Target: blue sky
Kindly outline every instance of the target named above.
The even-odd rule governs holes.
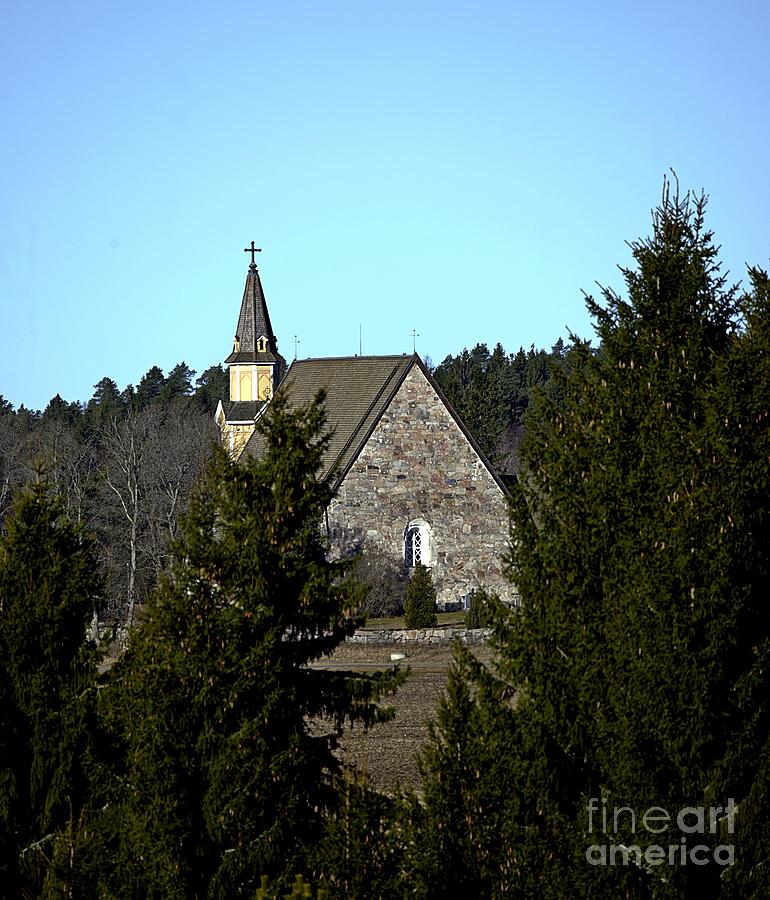
[[[252,239],[264,250],[258,262],[280,349],[291,360],[297,334],[300,357],[358,353],[360,325],[364,353],[408,353],[416,329],[418,350],[435,362],[476,343],[549,347],[569,330],[592,336],[581,293],[602,284],[623,287],[617,265],[630,262],[626,241],[647,234],[664,175],[673,166],[684,188],[705,189],[711,198],[709,220],[732,276],[742,280],[746,263],[767,266],[770,253],[770,177],[768,170],[770,5],[765,2],[507,2],[269,3],[15,2],[5,6],[0,43],[0,393],[13,403],[42,409],[54,394],[84,402],[105,374],[124,387],[156,364],[167,370],[182,359],[199,372],[229,354],[248,261],[242,250]]]

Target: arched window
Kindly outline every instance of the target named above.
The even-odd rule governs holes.
[[[412,568],[420,564],[426,567],[430,566],[430,539],[429,526],[425,521],[418,519],[409,522],[404,533],[404,556],[406,568]]]

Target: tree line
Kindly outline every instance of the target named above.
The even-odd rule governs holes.
[[[0,529],[18,489],[42,475],[62,499],[66,516],[84,525],[96,539],[97,561],[107,586],[100,618],[116,625],[130,624],[136,607],[143,603],[169,561],[168,549],[186,509],[192,484],[201,472],[217,436],[213,417],[218,401],[230,395],[227,371],[220,365],[211,366],[199,377],[182,361],[165,375],[160,367],[153,365],[137,383],[121,390],[109,376],[99,380],[88,402],[66,402],[57,394],[42,412],[14,408],[0,396]],[[533,348],[508,355],[499,343],[491,354],[484,343],[447,358],[433,370],[434,376],[484,450],[503,475],[513,475],[527,411],[536,390],[555,390],[554,370],[567,365],[567,351],[560,339],[550,352]],[[366,582],[374,582],[362,564],[359,571]],[[395,591],[402,605],[405,585]],[[387,580],[399,579],[388,571]]]
[[[449,355],[432,371],[435,379],[487,456],[501,474],[514,477],[517,471],[518,448],[524,435],[527,413],[537,393],[545,391],[558,400],[556,373],[569,368],[569,349],[560,337],[549,352],[532,346],[526,353],[522,346],[516,353],[507,353],[500,342],[491,353],[486,344],[480,343],[456,356]]]
[[[171,546],[170,559],[118,663],[105,668],[85,629],[103,587],[93,562],[94,544],[42,480],[18,496],[0,543],[0,881],[9,896],[260,897],[294,896],[556,898],[575,896],[661,898],[765,896],[770,843],[770,613],[766,599],[770,553],[770,278],[752,267],[747,290],[730,285],[722,274],[703,196],[682,195],[667,182],[648,237],[634,242],[623,295],[610,289],[587,301],[596,324],[598,347],[574,340],[552,386],[530,402],[511,504],[512,540],[506,566],[523,604],[515,611],[482,593],[495,659],[487,668],[460,645],[420,763],[422,794],[381,795],[340,767],[333,750],[344,720],[375,727],[388,713],[380,702],[403,681],[398,670],[373,675],[312,668],[354,628],[364,592],[345,561],[328,560],[316,526],[330,497],[315,477],[323,450],[323,400],[290,414],[278,398],[260,421],[268,448],[264,458],[237,464],[215,451]]]
[[[141,604],[168,563],[168,545],[177,532],[180,515],[185,511],[192,484],[200,473],[217,435],[212,419],[217,402],[228,388],[226,371],[214,365],[194,381],[196,373],[182,361],[166,375],[155,365],[137,383],[122,390],[107,376],[97,383],[88,403],[66,402],[57,394],[41,413],[13,407],[0,396],[0,528],[9,512],[14,494],[24,485],[43,477],[62,501],[66,517],[85,526],[94,537],[98,565],[105,578],[106,590],[101,616],[119,624],[130,621],[137,604]]]

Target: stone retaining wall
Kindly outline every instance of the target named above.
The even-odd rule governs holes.
[[[443,628],[408,629],[390,629],[371,631],[363,629],[359,630],[353,635],[346,638],[346,642],[365,644],[395,644],[415,642],[430,644],[435,644],[449,642],[457,638],[464,644],[477,644],[486,643],[492,629],[485,628],[471,629],[460,627],[445,627]]]

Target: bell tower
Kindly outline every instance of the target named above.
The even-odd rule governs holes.
[[[261,282],[254,255],[260,251],[251,241],[251,247],[244,250],[251,255],[232,351],[224,362],[229,366],[230,380],[230,401],[236,402],[257,401],[266,401],[271,398],[277,385],[279,365],[277,353],[277,342],[273,332]]]
[[[216,418],[221,430],[225,446],[237,457],[254,430],[256,418],[273,395],[278,385],[280,369],[276,338],[273,332],[255,257],[261,251],[252,240],[251,245],[243,250],[251,255],[231,354],[224,361],[229,368],[229,401],[222,401],[217,409]]]

